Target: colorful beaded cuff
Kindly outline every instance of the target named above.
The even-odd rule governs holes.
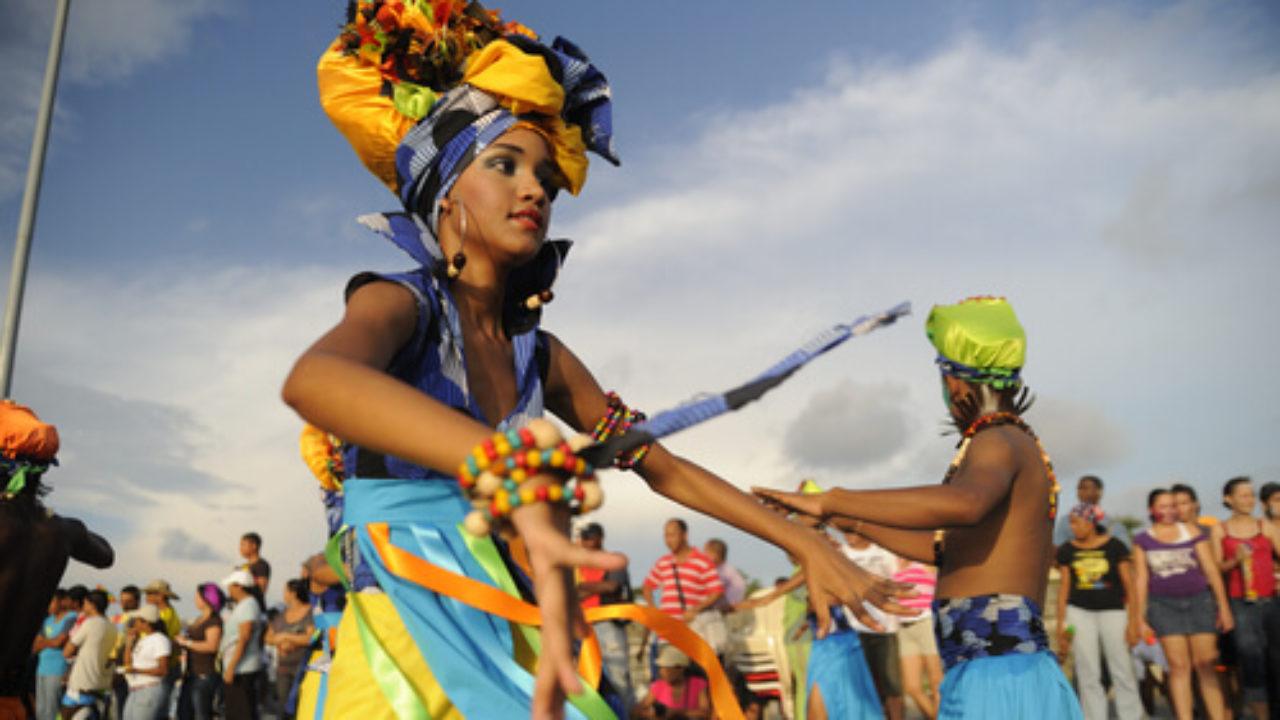
[[[502,522],[515,508],[537,502],[564,503],[574,515],[589,512],[602,505],[603,493],[591,465],[576,455],[577,443],[585,445],[586,438],[575,438],[576,443],[563,440],[558,430],[547,420],[537,419],[522,428],[497,433],[475,447],[458,469],[458,483],[474,507],[464,523],[468,531],[477,536],[487,535],[495,522]],[[539,473],[568,478],[561,484],[530,486],[524,483]]]
[[[598,422],[592,432],[591,437],[596,443],[603,442],[611,437],[626,433],[632,426],[643,422],[648,418],[643,412],[629,408],[621,399],[617,393],[610,391],[607,395],[608,408],[605,414]],[[617,457],[614,461],[615,467],[625,470],[633,469],[640,463],[650,450],[652,443],[648,443]]]

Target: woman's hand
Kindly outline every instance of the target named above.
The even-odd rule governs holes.
[[[764,502],[769,508],[784,512],[792,512],[811,517],[819,521],[826,520],[822,506],[822,498],[826,492],[812,494],[783,491],[769,488],[753,487],[752,492]]]
[[[876,631],[884,632],[884,628],[873,618],[863,605],[865,601],[889,613],[910,617],[918,615],[919,611],[907,608],[897,603],[895,599],[914,596],[915,592],[912,586],[876,576],[860,568],[820,536],[809,532],[804,548],[799,552],[798,558],[805,576],[812,608],[817,616],[819,638],[825,637],[830,623],[830,605],[844,605],[864,624]]]
[[[1234,620],[1228,606],[1219,606],[1216,624],[1218,631],[1224,634],[1232,631],[1235,626]]]
[[[1148,639],[1157,639],[1158,637],[1153,628],[1143,619],[1140,623],[1140,628],[1141,638],[1144,643]]]
[[[1126,624],[1125,635],[1126,646],[1132,650],[1143,638],[1141,624],[1130,621]]]
[[[621,554],[587,549],[572,543],[568,536],[569,512],[562,506],[537,503],[519,507],[510,515],[527,548],[539,607],[542,615],[541,648],[536,675],[531,718],[563,718],[565,697],[583,691],[572,651],[571,632],[576,629],[585,634],[585,621],[577,601],[572,569],[579,566],[610,570],[623,569],[627,558]]]

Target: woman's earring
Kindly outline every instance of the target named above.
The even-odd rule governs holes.
[[[525,307],[531,311],[536,310],[549,303],[554,299],[554,294],[549,287],[527,297],[524,302]],[[553,241],[551,247],[556,256],[556,272],[551,283],[553,286],[562,265],[563,259],[560,253],[559,248]]]
[[[467,216],[462,202],[457,200],[459,215],[460,239],[460,243],[458,251],[454,253],[450,259],[446,270],[446,274],[449,279],[455,279],[460,276],[466,262],[466,258],[462,251],[465,243],[467,228]]]
[[[549,289],[545,289],[527,297],[525,301],[525,307],[529,310],[536,310],[549,303],[554,299],[554,293]]]

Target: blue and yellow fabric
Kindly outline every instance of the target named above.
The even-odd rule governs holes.
[[[539,132],[551,146],[563,187],[576,195],[586,181],[588,149],[616,165],[619,161],[612,142],[611,92],[607,80],[576,45],[560,37],[545,46],[532,31],[516,23],[502,23],[494,11],[476,11],[466,2],[410,0],[403,2],[357,2],[342,33],[321,57],[317,70],[322,107],[372,173],[401,198],[407,211],[420,213],[429,231],[435,232],[438,203],[477,152],[518,123]]]
[[[303,720],[321,720],[328,691],[328,675],[336,647],[337,630],[346,602],[346,595],[341,587],[332,587],[321,593],[312,595],[314,634],[310,653],[291,692],[286,707],[292,715]]]
[[[941,703],[938,717],[947,720],[1005,717],[1032,717],[1050,720],[1081,720],[1083,716],[1078,700],[1049,649],[1040,608],[1036,602],[1020,595],[995,594],[973,597],[935,599],[933,605],[938,645],[946,670],[939,692]]]
[[[391,456],[378,455],[357,446],[346,446],[341,464],[350,475],[342,485],[343,519],[354,538],[352,593],[337,632],[337,643],[321,717],[484,717],[525,715],[531,701],[539,619],[536,606],[523,600],[528,588],[501,546],[492,539],[473,539],[460,525],[469,509],[453,477]],[[405,274],[357,276],[352,285],[379,280],[399,283],[419,300],[419,321],[413,337],[393,360],[388,372],[439,401],[479,419],[483,416],[467,389],[461,327],[447,284],[423,267]],[[741,718],[731,687],[711,650],[684,625],[651,608],[612,605],[590,610],[587,620],[625,619],[644,623],[709,670],[712,698],[722,718]],[[497,425],[500,430],[517,427],[542,414],[542,389],[536,361],[537,326],[512,337],[518,400],[512,414]],[[592,689],[573,699],[569,718],[614,718],[604,699]],[[581,670],[589,689],[599,680],[599,649],[590,641],[583,646]]]

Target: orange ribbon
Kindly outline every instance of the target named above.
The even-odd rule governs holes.
[[[539,608],[486,583],[446,570],[391,543],[389,526],[385,523],[369,523],[366,528],[384,566],[395,575],[442,595],[454,598],[469,606],[519,624],[540,627],[542,618]],[[723,720],[745,720],[733,690],[713,650],[685,624],[654,608],[631,604],[594,607],[585,610],[586,620],[590,623],[606,620],[626,619],[640,623],[683,652],[706,671],[712,705]],[[579,659],[579,674],[594,686],[598,684],[601,670],[601,657],[598,643],[593,632],[582,646]]]

